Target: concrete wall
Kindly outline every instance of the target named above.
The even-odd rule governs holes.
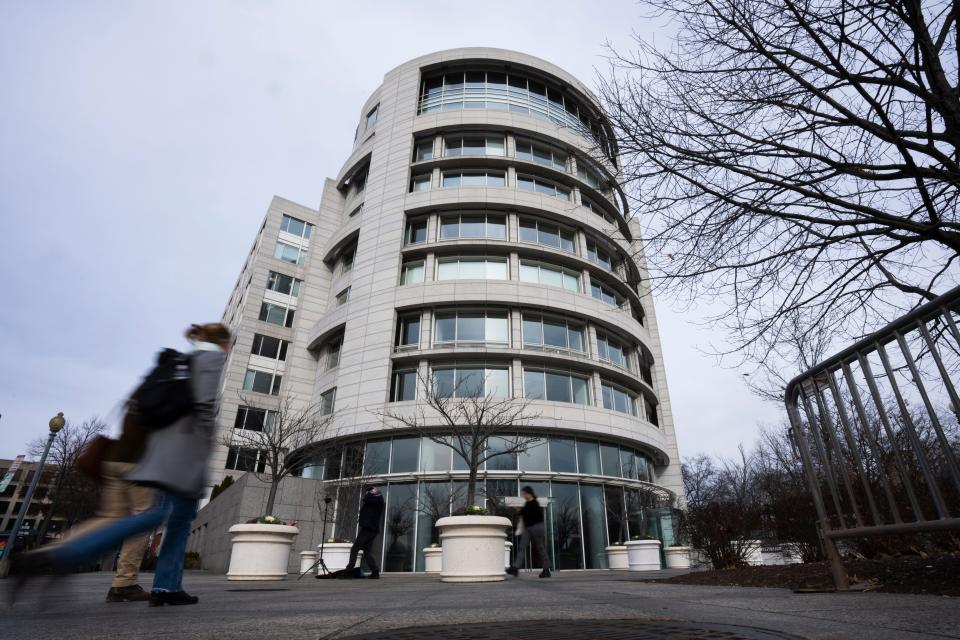
[[[187,550],[199,552],[203,569],[216,573],[226,573],[229,566],[231,548],[228,530],[232,526],[264,515],[269,485],[259,480],[252,473],[242,473],[234,484],[200,510],[193,524]],[[315,550],[322,538],[322,509],[317,509],[317,500],[322,499],[321,482],[316,480],[288,477],[281,482],[273,514],[288,522],[295,521],[300,533],[295,539],[287,570],[292,573],[297,571],[299,566],[299,552],[303,550]]]

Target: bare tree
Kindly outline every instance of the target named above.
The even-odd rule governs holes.
[[[308,444],[326,439],[332,428],[335,416],[334,412],[324,413],[320,404],[298,405],[295,398],[288,395],[281,398],[277,410],[268,410],[262,423],[249,424],[243,429],[233,429],[221,436],[220,443],[226,447],[239,447],[240,455],[247,453],[255,458],[259,455],[264,462],[263,471],[257,471],[256,464],[251,472],[260,480],[270,485],[264,515],[272,515],[278,488],[282,480],[295,471],[297,466],[288,466],[285,458],[288,452]],[[245,405],[256,406],[242,395],[241,399]]]
[[[671,47],[662,50],[638,38],[635,52],[612,52],[610,73],[601,82],[600,94],[614,125],[623,163],[623,177],[646,230],[653,279],[681,299],[724,303],[715,320],[730,332],[732,349],[757,362],[770,359],[772,350],[795,333],[796,323],[844,339],[858,337],[958,282],[956,262],[960,248],[960,220],[957,203],[960,180],[960,93],[958,87],[960,14],[955,2],[907,0],[650,0],[649,4],[678,31]]]
[[[78,522],[92,516],[96,509],[98,494],[98,489],[95,482],[81,473],[77,468],[77,459],[85,447],[94,439],[105,431],[107,426],[100,418],[94,417],[79,423],[67,422],[52,443],[48,455],[47,464],[55,469],[54,482],[49,497],[50,503],[43,521],[38,528],[37,539],[43,541],[53,518],[58,517],[64,518],[64,528],[68,528]],[[46,444],[46,438],[38,438],[28,443],[28,452],[31,457],[38,458],[42,453]]]
[[[424,374],[418,373],[419,397],[424,399],[414,411],[390,410],[378,414],[386,425],[410,431],[451,449],[465,461],[469,474],[466,497],[468,506],[475,503],[478,471],[484,463],[499,456],[525,453],[529,447],[541,441],[541,437],[524,433],[523,428],[540,415],[531,411],[530,400],[496,396],[488,392],[484,394],[485,381],[466,377],[456,384],[447,386],[431,380]]]

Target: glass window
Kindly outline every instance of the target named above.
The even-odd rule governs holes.
[[[617,542],[624,543],[629,539],[627,527],[626,511],[624,505],[624,496],[623,487],[619,487],[610,485],[604,485],[604,495],[606,504],[608,540],[610,544]]]
[[[518,467],[518,455],[516,452],[508,453],[505,452],[514,445],[514,441],[503,437],[495,436],[488,439],[487,443],[489,454],[495,456],[488,459],[486,463],[487,470],[516,470]]]
[[[330,342],[326,349],[326,369],[331,370],[338,367],[343,340],[342,335],[336,339]]]
[[[376,441],[367,441],[365,448],[363,462],[363,475],[379,475],[388,473],[389,468],[390,444],[390,440],[378,440]]]
[[[586,569],[602,569],[607,568],[607,555],[605,549],[608,543],[605,528],[606,514],[604,504],[604,488],[600,485],[581,483],[580,488],[584,544],[586,555]]]
[[[275,422],[277,412],[254,408],[255,407],[239,406],[234,425],[235,429],[254,431],[270,430]]]
[[[392,402],[411,401],[416,399],[416,386],[417,378],[416,371],[412,370],[394,372],[391,385],[390,400]]]
[[[612,306],[621,307],[624,305],[624,299],[609,287],[593,281],[591,283],[591,293],[592,297]]]
[[[482,155],[501,156],[505,155],[505,148],[503,136],[452,136],[445,138],[445,156],[478,155]]]
[[[328,415],[333,413],[336,391],[335,387],[322,393],[320,397],[319,411],[320,415]]]
[[[516,158],[526,160],[549,166],[562,171],[566,171],[567,159],[567,154],[556,148],[534,142],[530,140],[518,139],[516,142]]]
[[[479,257],[449,257],[438,259],[437,273],[436,280],[465,279],[507,279],[507,258]]]
[[[423,243],[427,240],[427,220],[423,219],[419,220],[412,220],[407,222],[404,239],[407,245]]]
[[[553,482],[552,487],[553,502],[552,506],[555,531],[554,543],[557,568],[561,570],[574,570],[583,569],[583,565],[580,524],[581,520],[579,505],[578,484]]]
[[[524,368],[524,391],[526,399],[537,400],[543,400],[581,404],[588,404],[587,379],[570,373]]]
[[[551,471],[556,472],[573,473],[577,473],[577,463],[575,441],[573,438],[567,438],[551,437],[549,443],[550,451]]]
[[[582,352],[584,343],[583,326],[571,324],[565,320],[549,318],[543,318],[542,316],[525,313],[523,317],[523,347],[554,349],[569,349]]]
[[[537,192],[542,194],[567,200],[571,198],[571,193],[569,189],[563,186],[540,178],[536,178],[532,176],[517,175],[517,186],[519,189]]]
[[[246,372],[243,385],[244,390],[273,395],[278,395],[281,382],[282,376],[274,373],[260,371],[249,369]]]
[[[506,223],[505,216],[501,215],[471,214],[465,215],[446,215],[441,218],[440,239],[469,238],[481,238],[506,239]]]
[[[432,138],[427,140],[420,140],[415,142],[414,151],[414,161],[417,162],[429,160],[433,159],[433,149],[434,143]]]
[[[282,217],[280,230],[302,238],[308,240],[311,236],[313,225],[296,218],[284,214]]]
[[[418,468],[418,462],[420,438],[416,437],[407,437],[403,438],[393,438],[390,473],[416,472]]]
[[[620,453],[621,457],[621,467],[623,471],[623,477],[630,479],[637,479],[634,452],[631,450],[621,449]]]
[[[586,245],[587,249],[587,254],[590,261],[608,270],[613,270],[613,261],[610,252],[605,249],[598,243],[591,239],[587,239]]]
[[[579,473],[597,475],[601,475],[601,464],[599,446],[596,441],[583,440],[577,439],[577,447],[578,465]]]
[[[349,301],[350,291],[350,287],[347,288],[338,293],[335,300],[337,306],[341,306],[345,304]]]
[[[307,250],[279,241],[275,245],[274,258],[294,264],[303,265],[306,258]]]
[[[376,105],[371,111],[367,113],[366,118],[366,128],[368,129],[373,126],[376,122],[378,118],[379,105]]]
[[[443,171],[441,185],[444,187],[450,187],[461,186],[465,187],[476,186],[501,187],[505,186],[505,175],[504,171],[482,170],[476,171]]]
[[[533,219],[521,219],[519,226],[521,242],[528,242],[559,249],[572,253],[576,253],[575,231],[553,224]]]
[[[434,392],[439,397],[485,397],[504,398],[510,396],[509,372],[506,367],[459,366],[454,367],[434,368],[433,373],[433,382]]]
[[[420,315],[414,316],[403,316],[398,319],[396,346],[400,349],[405,348],[418,348],[420,335]]]
[[[522,470],[537,471],[549,471],[549,461],[548,454],[549,450],[548,441],[545,439],[527,447],[526,451],[518,455],[519,468]]]
[[[621,477],[620,460],[618,446],[606,444],[600,444],[600,452],[602,464],[602,471],[603,475],[615,477]]]
[[[647,421],[659,427],[657,405],[650,401],[644,402]]]
[[[420,471],[425,472],[448,471],[451,467],[451,449],[447,446],[434,441],[424,436],[421,441]]]
[[[278,360],[285,362],[289,341],[273,337],[260,334],[254,334],[251,354]]]
[[[630,349],[621,342],[611,337],[604,332],[597,332],[598,355],[600,359],[610,362],[615,365],[630,370]]]
[[[341,274],[346,273],[352,270],[356,251],[356,245],[344,249],[340,257],[340,270]]]
[[[273,271],[269,271],[268,276],[267,289],[280,293],[290,295],[293,297],[298,297],[300,286],[303,281],[288,275]]]
[[[578,160],[577,173],[578,177],[595,189],[602,189],[602,182],[598,174],[594,171],[584,166],[585,162],[586,161]]]
[[[400,285],[406,285],[424,282],[424,261],[422,260],[403,263],[401,271]]]
[[[457,342],[474,343],[494,343],[507,344],[509,339],[508,317],[505,311],[458,311],[454,312],[437,312],[436,319],[435,343]]]
[[[632,415],[636,415],[636,396],[620,387],[604,381],[601,386],[602,392],[602,400],[604,408],[615,411]]]
[[[580,273],[561,267],[532,261],[522,260],[520,266],[520,281],[531,282],[552,286],[561,287],[571,291],[580,292]]]
[[[419,174],[413,176],[411,179],[410,192],[417,192],[429,190],[431,186],[431,174]]]
[[[264,302],[261,306],[259,320],[280,326],[291,327],[294,319],[295,310],[282,306],[271,303]]]

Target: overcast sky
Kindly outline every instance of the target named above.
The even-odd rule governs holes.
[[[669,32],[647,20],[635,2],[364,2],[58,2],[9,0],[0,5],[0,312],[0,458],[22,453],[28,440],[45,432],[47,420],[59,410],[74,420],[111,413],[135,384],[160,346],[185,347],[180,335],[188,323],[217,320],[273,194],[316,208],[325,176],[334,176],[350,153],[359,108],[390,68],[430,51],[466,46],[492,46],[518,50],[546,59],[594,86],[595,68],[603,67],[604,41],[628,47],[632,30],[646,34]],[[724,337],[697,324],[701,310],[679,312],[667,298],[656,302],[681,454],[733,454],[739,442],[753,443],[759,424],[780,421],[780,408],[751,396],[739,371],[723,369],[701,352]]]

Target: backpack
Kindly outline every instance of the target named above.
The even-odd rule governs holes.
[[[171,424],[181,417],[191,412],[194,405],[194,399],[191,378],[191,360],[189,355],[167,348],[158,354],[156,364],[130,398],[130,409],[137,414],[140,424],[150,430],[160,429]]]

